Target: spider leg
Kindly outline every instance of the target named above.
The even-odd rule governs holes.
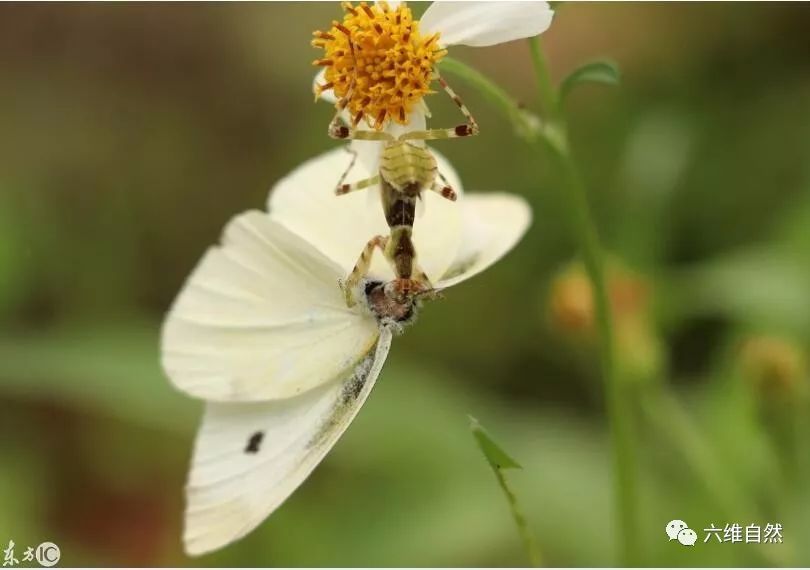
[[[343,195],[370,187],[380,183],[380,174],[349,184],[343,184],[339,183],[335,191],[336,195]],[[341,179],[342,182],[345,175]]]
[[[353,307],[356,303],[354,296],[353,291],[362,279],[367,275],[370,268],[373,254],[375,249],[378,248],[384,251],[389,239],[383,236],[378,235],[370,239],[362,251],[353,269],[345,281],[341,284],[348,307]]]
[[[433,184],[429,189],[434,192],[451,201],[457,201],[457,194],[444,176],[440,172],[436,172],[442,183],[440,183],[434,180]]]
[[[431,129],[407,132],[400,136],[398,140],[430,140],[465,137],[479,134],[479,127],[477,122],[461,99],[452,89],[442,77],[437,73],[434,77],[440,84],[444,90],[457,106],[466,119],[466,123],[452,128],[444,129]]]

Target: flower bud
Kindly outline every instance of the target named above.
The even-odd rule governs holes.
[[[552,284],[548,304],[552,324],[561,332],[593,336],[595,332],[595,316],[590,279],[581,264],[575,262],[559,273]],[[644,317],[648,314],[650,289],[645,279],[614,262],[608,266],[606,278],[613,317],[616,322]]]
[[[607,283],[613,321],[615,349],[618,363],[628,376],[635,378],[645,378],[655,375],[664,362],[664,352],[660,339],[655,332],[650,313],[650,286],[645,278],[628,270],[615,261],[607,267]],[[575,263],[564,269],[553,281],[548,301],[548,311],[552,325],[558,331],[580,342],[584,341],[591,345],[596,339],[596,324],[591,282],[581,264]]]
[[[743,376],[750,382],[758,393],[767,397],[780,397],[799,394],[803,392],[807,376],[807,365],[804,353],[796,343],[790,340],[775,336],[759,335],[750,337],[742,343],[739,355],[739,362]]]

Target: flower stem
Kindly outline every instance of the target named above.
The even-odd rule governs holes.
[[[600,345],[600,362],[606,389],[606,403],[612,449],[614,498],[616,511],[616,530],[618,537],[621,564],[627,566],[639,563],[636,541],[639,535],[638,531],[635,439],[633,432],[633,409],[627,409],[632,399],[625,394],[626,387],[617,372],[613,334],[612,317],[603,261],[604,255],[594,220],[588,203],[586,190],[568,145],[567,126],[558,105],[559,101],[550,79],[546,62],[538,38],[531,38],[530,43],[541,101],[550,120],[543,130],[542,140],[559,171],[566,190],[565,197],[572,224],[591,283]]]
[[[600,347],[600,364],[606,387],[606,404],[611,440],[614,479],[613,483],[617,518],[616,522],[621,564],[627,566],[639,563],[636,540],[639,535],[638,531],[635,439],[633,435],[633,410],[615,366],[612,318],[604,272],[602,248],[588,202],[586,190],[570,151],[567,139],[567,127],[559,107],[559,98],[552,84],[539,42],[535,38],[530,41],[541,101],[548,116],[539,128],[532,123],[532,116],[522,111],[508,94],[482,74],[458,61],[446,57],[441,64],[442,68],[472,83],[512,121],[538,152],[551,157],[561,175],[565,189],[564,196],[574,232],[578,240],[586,270],[592,284],[593,296]]]
[[[508,483],[504,473],[499,469],[492,469],[503,492],[507,499],[512,516],[515,522],[527,553],[530,563],[532,567],[541,567],[541,560],[538,547],[515,495]]]
[[[540,41],[538,37],[530,38],[530,50],[536,78],[538,91],[538,96],[541,108],[548,117],[556,117],[558,110],[558,98],[550,77],[550,74],[546,60],[542,51]]]
[[[565,195],[574,231],[578,240],[585,267],[592,285],[593,300],[600,346],[600,364],[606,388],[606,404],[612,449],[614,497],[617,516],[616,527],[620,549],[621,565],[628,566],[638,564],[636,541],[638,534],[636,479],[636,455],[633,431],[633,411],[626,404],[633,400],[625,393],[625,388],[617,372],[614,357],[614,343],[611,311],[605,277],[602,248],[589,207],[584,186],[563,137],[558,132],[553,140],[546,140],[545,146],[561,173],[566,190]]]

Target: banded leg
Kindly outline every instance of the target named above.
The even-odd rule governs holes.
[[[375,247],[384,251],[388,241],[387,237],[378,235],[368,241],[360,255],[352,271],[347,278],[341,285],[346,301],[348,307],[352,307],[356,304],[356,300],[354,299],[353,290],[368,273]]]
[[[340,140],[348,140],[389,141],[395,140],[393,136],[385,132],[372,130],[356,129],[356,126],[362,118],[362,111],[352,119],[353,126],[349,126],[345,124],[341,116],[351,99],[355,80],[353,76],[349,87],[344,97],[339,100],[336,104],[336,112],[328,127],[328,135],[332,138]]]
[[[344,96],[337,101],[335,105],[336,112],[329,125],[328,132],[329,136],[333,138],[347,138],[339,135],[349,128],[343,124],[341,114],[346,108],[351,100],[356,82],[356,74],[352,74],[348,87]],[[341,24],[335,26],[347,37],[349,49],[352,56],[353,61],[355,61],[353,44],[351,40],[351,32]],[[320,92],[334,86],[329,84],[322,86],[318,86],[317,95],[320,95]]]
[[[392,135],[382,132],[354,129],[362,117],[362,112],[352,119],[355,126],[349,126],[345,124],[341,116],[351,99],[353,92],[354,82],[355,80],[353,76],[345,95],[336,104],[336,112],[328,128],[328,135],[332,138],[340,140],[352,139],[355,140],[371,140],[386,141],[393,140]]]
[[[362,117],[362,111],[352,118],[353,126],[346,125],[342,119],[341,114],[347,106],[351,98],[355,79],[353,76],[349,87],[345,96],[336,103],[336,112],[328,128],[328,135],[332,138],[340,140],[392,141],[396,139],[387,132],[361,129],[355,129]]]
[[[400,136],[398,140],[431,140],[472,136],[477,135],[480,129],[477,122],[460,98],[440,75],[437,73],[434,77],[440,84],[448,95],[458,107],[466,119],[466,124],[459,125],[455,127],[446,129],[432,129],[408,132]]]
[[[381,131],[375,131],[359,129],[345,125],[340,117],[338,112],[329,127],[329,136],[334,139],[345,140],[383,141],[394,141],[395,137],[388,133]]]
[[[340,177],[336,186],[336,189],[339,189],[344,186],[345,179],[354,166],[356,162],[358,155],[357,151],[353,150],[350,146],[346,146],[346,151],[353,156],[347,168]]]
[[[346,139],[349,128],[344,123],[341,117],[341,113],[345,110],[351,100],[355,82],[354,75],[345,94],[335,105],[336,110],[335,114],[330,122],[328,129],[328,134],[331,138],[342,139]],[[325,86],[319,86],[324,91],[327,87]]]
[[[457,195],[454,189],[450,185],[446,178],[440,172],[437,173],[442,183],[440,183],[434,180],[432,186],[428,189],[439,194],[443,197],[451,201],[457,201]]]
[[[380,174],[364,179],[351,184],[339,184],[335,191],[336,195],[343,195],[370,187],[380,183]]]

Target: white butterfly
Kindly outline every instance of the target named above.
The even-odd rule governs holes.
[[[184,542],[188,554],[199,555],[227,545],[252,531],[306,479],[352,421],[373,387],[389,351],[394,327],[409,316],[408,307],[380,307],[373,296],[360,294],[367,301],[349,310],[337,282],[348,274],[368,237],[388,230],[380,209],[369,209],[363,196],[334,197],[335,174],[344,170],[350,158],[341,148],[309,161],[275,186],[270,197],[268,212],[250,211],[236,216],[226,227],[220,245],[209,249],[186,282],[167,317],[162,332],[162,364],[172,383],[183,392],[206,401],[204,418],[196,440],[187,488]],[[444,289],[478,273],[502,257],[521,237],[530,223],[530,210],[523,199],[504,194],[461,195],[461,184],[449,164],[437,154],[440,166],[460,195],[454,204],[428,192],[426,213],[417,222],[414,241],[423,267],[437,288]],[[377,292],[377,286],[394,276],[384,263],[375,263],[364,292]]]

